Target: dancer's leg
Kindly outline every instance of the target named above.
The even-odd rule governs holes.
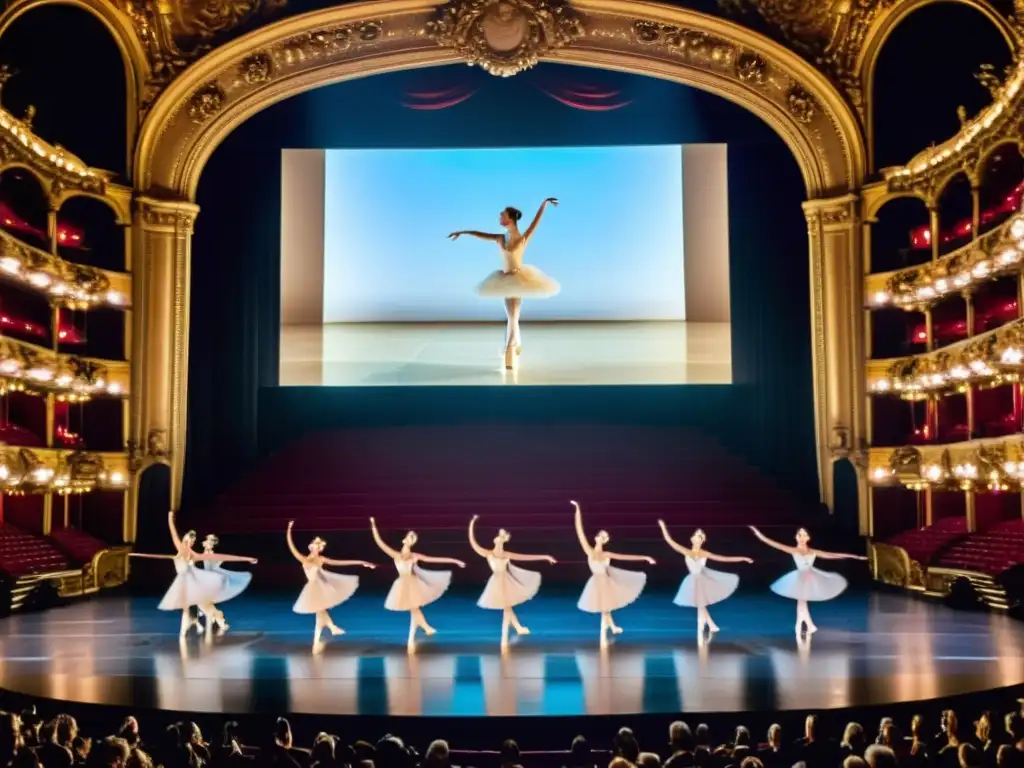
[[[515,613],[511,608],[507,608],[506,611],[510,621],[511,625],[515,630],[518,635],[526,635],[530,634],[530,630],[520,623]]]
[[[511,298],[505,298],[504,304],[507,320],[505,342],[506,349],[513,345],[514,339],[514,305],[516,300]]]
[[[712,619],[706,606],[703,606],[698,609],[698,619],[702,630],[706,626],[711,633],[719,632],[719,628]]]
[[[313,643],[314,652],[320,648],[322,641],[322,632],[326,624],[326,611],[318,611],[315,615],[315,627]]]
[[[409,651],[412,652],[415,647],[415,640],[416,630],[418,625],[416,613],[417,613],[417,609],[413,609],[410,613],[410,624],[407,645]]]
[[[803,600],[797,600],[797,617],[796,630],[797,634],[801,633],[802,625],[806,625],[806,630],[808,634],[816,632],[817,628],[811,618],[807,601]]]
[[[422,611],[420,608],[414,608],[412,611],[413,618],[417,625],[429,636],[435,634],[436,630],[428,624]]]
[[[191,615],[190,608],[186,607],[182,612],[182,615],[180,631],[180,636],[185,637],[188,631],[193,625],[195,623]],[[196,624],[197,628],[200,625]]]
[[[500,644],[503,649],[508,647],[509,641],[509,630],[511,609],[505,608],[503,612],[501,634],[501,640]]]
[[[620,634],[623,632],[622,628],[616,625],[613,618],[613,616],[609,611],[608,616],[608,624],[610,629],[613,634]]]
[[[522,342],[519,322],[520,320],[522,302],[522,298],[511,299],[512,305],[512,312],[510,316],[510,320],[512,329],[511,340],[511,344],[515,349],[517,354],[521,351]]]
[[[610,622],[610,615],[607,613],[601,613],[600,638],[600,646],[606,646],[608,641],[607,636],[607,632]]]

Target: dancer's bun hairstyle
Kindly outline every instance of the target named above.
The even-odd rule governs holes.
[[[505,209],[506,214],[512,219],[512,221],[517,223],[522,217],[522,212],[514,207],[510,206]]]

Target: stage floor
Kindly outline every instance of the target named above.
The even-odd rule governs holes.
[[[728,323],[651,322],[534,323],[522,322],[523,350],[516,373],[508,374],[503,367],[504,324],[335,324],[324,326],[286,326],[281,329],[280,384],[287,386],[373,386],[594,385],[732,384],[731,327]]]
[[[475,607],[476,594],[449,594],[425,611],[439,635],[420,642],[417,655],[406,654],[407,615],[384,611],[382,595],[359,595],[331,613],[348,634],[331,640],[322,654],[311,655],[312,617],[290,613],[293,598],[246,595],[224,606],[232,628],[224,637],[177,639],[178,614],[158,612],[155,599],[102,598],[38,614],[16,615],[0,622],[0,687],[19,693],[80,702],[187,711],[434,716],[506,716],[812,710],[904,702],[982,691],[1024,682],[1024,626],[1002,615],[955,612],[943,606],[888,593],[850,594],[811,609],[820,629],[810,643],[798,643],[793,635],[794,603],[769,594],[739,595],[712,609],[722,631],[708,646],[697,648],[693,611],[674,607],[671,591],[651,591],[615,617],[625,631],[605,653],[597,649],[598,618],[575,609],[576,593],[543,594],[518,612],[533,634],[516,641],[504,658],[497,650],[500,614]]]

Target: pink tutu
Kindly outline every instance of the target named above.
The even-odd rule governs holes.
[[[540,270],[527,264],[511,272],[497,271],[493,272],[478,286],[477,293],[483,297],[496,298],[546,298],[556,295],[560,290],[559,284]]]

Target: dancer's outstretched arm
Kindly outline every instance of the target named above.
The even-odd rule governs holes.
[[[233,555],[218,553],[203,553],[193,555],[196,560],[205,561],[232,562],[242,562],[251,564],[255,564],[259,561],[254,557]]]
[[[482,240],[500,242],[504,239],[504,235],[488,233],[477,231],[459,231],[451,233],[448,237],[452,240],[457,240],[460,236],[465,235],[471,236]]]
[[[514,553],[506,550],[503,554],[511,560],[516,561],[545,561],[551,564],[556,564],[557,562],[554,557],[546,555],[533,555]]]
[[[754,526],[750,526],[750,529],[761,542],[771,547],[789,554],[797,554],[798,550],[794,547],[785,545],[781,543],[769,538],[763,534]]]
[[[605,555],[612,560],[643,562],[653,565],[656,563],[655,559],[648,556],[632,555],[621,554],[605,551]]]
[[[338,567],[362,567],[371,569],[375,569],[376,565],[367,561],[353,560],[338,560],[327,558],[321,558],[323,563],[326,565]]]
[[[736,556],[725,556],[719,555],[703,550],[702,553],[708,560],[727,563],[753,563],[753,559],[748,557]]]
[[[475,524],[479,516],[474,515],[469,524],[468,535],[470,544],[473,550],[480,556],[485,558],[491,556],[491,551],[480,546],[475,537]]]
[[[445,557],[435,557],[414,553],[413,557],[418,562],[422,562],[436,564],[449,564],[454,565],[460,568],[465,568],[466,566],[464,562],[457,559]]]
[[[687,557],[693,557],[693,550],[682,545],[675,541],[671,536],[663,520],[658,520],[658,523],[666,543],[674,550],[680,554]]]
[[[533,220],[523,235],[524,239],[529,240],[536,229],[548,204],[556,206],[558,205],[558,199],[551,197],[553,198],[547,198],[540,206]]]
[[[168,514],[168,524],[170,533],[176,552],[180,553],[182,548],[182,541],[178,533],[175,522],[175,513],[172,509]]]
[[[292,531],[294,525],[294,521],[289,521],[286,533],[286,541],[293,557],[301,563],[306,564],[306,557],[297,548],[294,543]]]
[[[400,553],[387,545],[383,540],[380,535],[375,522],[375,519],[371,517],[370,520],[372,534],[376,544],[386,555],[392,559],[396,559]]]
[[[815,557],[823,559],[840,560],[848,559],[853,560],[860,560],[865,561],[869,559],[866,556],[842,553],[836,553],[813,549],[812,548],[811,552]]]
[[[154,554],[148,554],[131,552],[128,557],[148,559],[163,559],[174,560],[176,556],[172,555]]]
[[[574,517],[575,527],[579,542],[583,550],[589,558],[593,554],[593,549],[587,539],[583,526],[581,509],[579,504],[575,501],[570,502],[575,508],[575,512]]]

